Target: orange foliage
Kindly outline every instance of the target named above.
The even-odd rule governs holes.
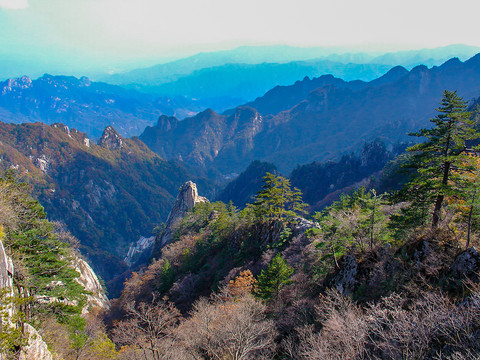
[[[240,273],[234,280],[230,280],[228,287],[228,292],[231,296],[238,297],[242,297],[247,294],[249,294],[253,291],[254,287],[257,282],[250,270],[245,270]]]

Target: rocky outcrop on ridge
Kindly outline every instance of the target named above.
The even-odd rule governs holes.
[[[110,150],[114,150],[118,149],[123,148],[124,144],[124,140],[112,126],[107,126],[98,142],[98,145],[102,147],[106,148]]]
[[[165,230],[160,240],[160,246],[162,247],[169,243],[172,239],[173,234],[172,230],[173,226],[179,219],[183,218],[188,211],[193,208],[196,204],[206,202],[210,202],[205,197],[199,196],[196,184],[191,181],[188,181],[180,187],[178,195],[167,219],[166,224]]]

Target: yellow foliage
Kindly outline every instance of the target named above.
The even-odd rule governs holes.
[[[229,294],[235,297],[241,297],[252,292],[257,281],[254,277],[250,270],[245,270],[240,273],[234,280],[230,280],[228,286],[228,290]]]

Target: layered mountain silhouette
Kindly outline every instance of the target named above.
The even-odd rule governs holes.
[[[222,115],[209,110],[181,121],[171,117],[161,116],[156,126],[146,128],[140,138],[154,151],[167,159],[176,159],[207,168],[216,168],[225,174],[243,170],[252,161],[258,159],[274,163],[283,173],[288,172],[298,164],[331,159],[358,148],[365,142],[379,137],[388,145],[408,139],[407,133],[428,125],[428,119],[434,115],[444,89],[455,90],[467,101],[480,96],[480,54],[464,62],[454,58],[437,67],[418,66],[409,71],[401,67],[394,68],[378,79],[368,82],[347,82],[330,76],[304,80],[287,87],[277,87],[253,102],[237,108]]]
[[[26,76],[0,82],[0,121],[18,123],[40,121],[49,124],[60,122],[88,133],[93,137],[98,138],[106,126],[112,123],[123,136],[138,135],[148,125],[153,124],[160,114],[176,114],[181,117],[191,113],[189,109],[196,109],[194,104],[184,98],[171,99],[166,97],[160,98],[100,82],[93,82],[85,77],[78,79],[74,77],[45,75],[37,79],[33,80]]]
[[[348,52],[341,48],[298,48],[286,46],[254,47],[242,47],[233,50],[209,53],[201,53],[190,57],[143,69],[139,69],[123,74],[117,74],[104,78],[105,81],[159,96],[185,96],[198,100],[204,108],[210,107],[218,112],[251,101],[277,85],[288,85],[306,76],[313,78],[327,73],[348,81],[353,80],[370,81],[380,76],[393,66],[400,65],[410,68],[420,64],[431,66],[438,65],[455,55],[466,60],[480,50],[479,48],[462,45],[452,45],[440,48],[395,52],[382,54],[363,52]]]

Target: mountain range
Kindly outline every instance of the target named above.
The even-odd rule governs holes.
[[[202,53],[186,58],[146,68],[102,78],[103,81],[144,92],[166,97],[185,96],[198,100],[204,108],[210,107],[218,112],[252,100],[277,85],[287,85],[306,76],[313,77],[330,74],[347,81],[354,80],[370,81],[386,73],[392,66],[401,65],[409,69],[420,64],[428,66],[439,65],[455,55],[464,60],[480,52],[480,48],[461,45],[452,45],[440,48],[384,53],[360,52],[349,52],[340,48],[299,48],[286,46],[254,47],[241,47],[233,50],[209,53]]]
[[[205,168],[214,168],[225,174],[242,171],[252,161],[257,159],[274,163],[284,174],[299,164],[338,158],[342,154],[358,149],[365,142],[380,137],[389,146],[407,139],[407,133],[427,125],[445,89],[457,90],[459,95],[469,101],[480,96],[480,54],[464,62],[455,57],[437,67],[417,66],[410,71],[401,67],[395,67],[381,77],[370,82],[354,81],[349,82],[330,76],[311,79],[307,78],[288,87],[278,87],[252,102],[221,115],[209,109],[193,117],[180,121],[173,117],[161,116],[155,126],[146,128],[139,138],[151,149],[166,159],[176,159]]]
[[[160,114],[176,114],[181,117],[198,111],[193,101],[189,101],[182,97],[177,97],[173,99],[164,97],[160,98],[139,93],[133,90],[127,90],[121,87],[98,82],[93,82],[85,77],[78,79],[74,77],[60,76],[52,76],[47,74],[35,80],[25,76],[20,78],[10,79],[0,83],[0,121],[18,123],[40,121],[49,124],[60,122],[88,133],[91,137],[98,138],[102,133],[102,129],[109,125],[114,125],[123,136],[138,135],[148,125],[153,123]]]

